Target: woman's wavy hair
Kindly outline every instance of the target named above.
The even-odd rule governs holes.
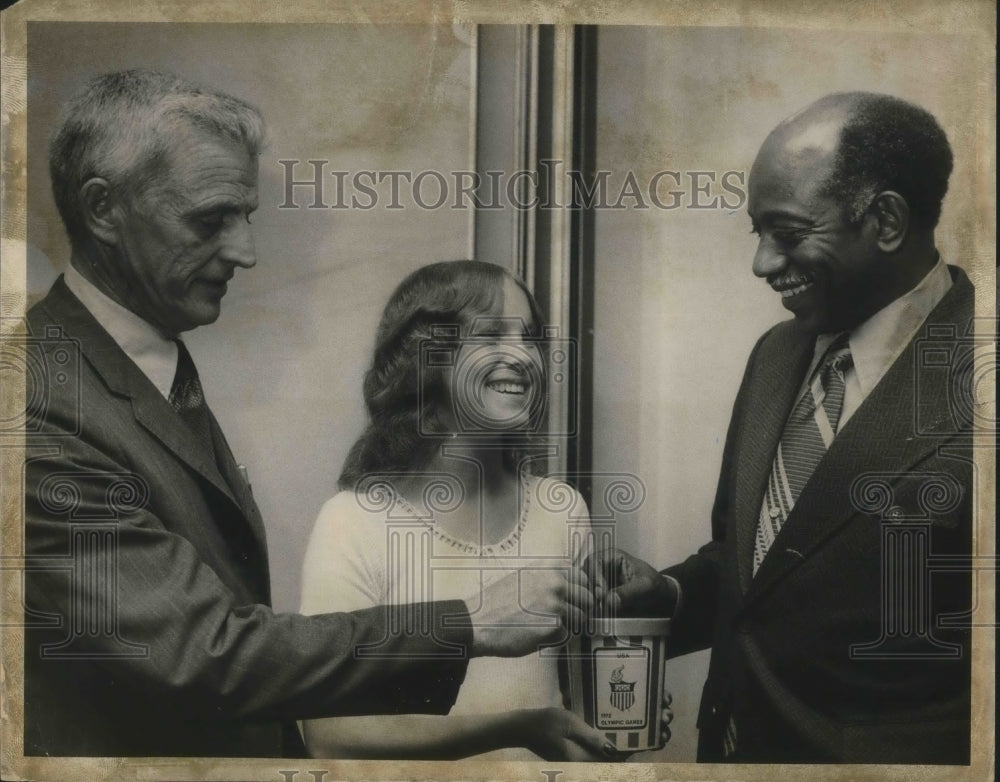
[[[544,320],[536,301],[522,281],[500,266],[480,261],[462,260],[436,263],[417,269],[402,281],[388,301],[377,329],[373,361],[363,381],[363,394],[369,418],[366,429],[351,448],[339,478],[340,489],[354,489],[367,475],[418,470],[427,464],[449,432],[444,417],[449,400],[445,369],[439,362],[424,360],[429,356],[456,349],[456,339],[469,335],[477,318],[502,316],[504,303],[503,280],[510,279],[526,294],[534,322],[528,326],[536,337]]]

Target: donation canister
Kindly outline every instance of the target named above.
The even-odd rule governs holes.
[[[604,733],[608,741],[623,753],[662,748],[661,730],[666,644],[670,620],[657,618],[594,619],[590,632],[574,635],[567,647],[570,707],[590,725]]]

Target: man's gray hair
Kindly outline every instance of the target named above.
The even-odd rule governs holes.
[[[65,106],[49,149],[50,174],[55,201],[72,244],[76,246],[87,237],[80,198],[81,187],[88,179],[97,176],[107,179],[112,187],[133,195],[141,192],[156,174],[171,146],[171,138],[179,130],[194,128],[244,144],[251,155],[259,154],[265,142],[264,120],[256,107],[236,97],[195,84],[173,74],[146,70],[130,70],[99,75],[90,80]]]

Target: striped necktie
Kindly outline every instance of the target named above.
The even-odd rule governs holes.
[[[755,574],[791,511],[803,488],[835,437],[842,408],[845,385],[844,376],[853,363],[846,333],[839,336],[830,346],[814,372],[807,388],[787,419],[775,456],[760,513],[754,551],[753,570]]]
[[[809,478],[833,441],[841,414],[845,387],[844,376],[853,363],[845,332],[830,345],[813,374],[808,387],[799,400],[786,422],[773,463],[759,518],[752,569],[755,574]],[[723,757],[731,758],[739,745],[735,720],[731,714],[726,722],[723,738]]]

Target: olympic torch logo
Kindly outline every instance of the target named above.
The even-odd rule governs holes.
[[[614,669],[611,675],[609,683],[611,692],[610,695],[610,700],[613,706],[621,711],[626,711],[630,709],[635,701],[634,689],[636,681],[629,682],[623,681],[623,675],[624,665]]]

